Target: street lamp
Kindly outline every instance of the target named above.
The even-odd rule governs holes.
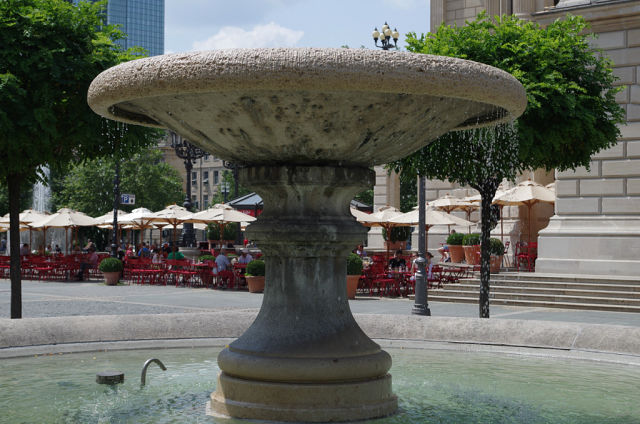
[[[397,29],[391,30],[386,21],[382,28],[379,32],[376,27],[372,34],[374,40],[375,46],[381,48],[386,51],[392,48],[397,49],[397,42],[399,38],[399,34]],[[381,45],[378,45],[378,38],[381,42]],[[391,40],[393,40],[393,44],[391,44]]]
[[[415,295],[414,304],[412,308],[412,314],[429,316],[431,315],[428,303],[428,298],[425,267],[426,263],[425,255],[427,250],[425,230],[426,226],[425,217],[426,213],[425,204],[425,178],[419,175],[419,191],[418,195],[419,213],[418,236],[418,258],[416,259],[417,269],[415,281]],[[376,46],[386,51],[392,48],[397,48],[397,42],[399,34],[396,28],[392,32],[386,21],[379,32],[376,27],[372,34]],[[380,39],[382,45],[378,45],[378,38]],[[393,39],[393,44],[390,43]]]
[[[195,161],[207,155],[208,153],[190,143],[174,132],[171,132],[171,146],[179,158],[183,160],[186,172],[186,196],[183,205],[184,208],[191,211],[191,172]],[[181,246],[186,247],[194,247],[195,243],[195,235],[192,223],[183,223],[183,228],[181,236]]]

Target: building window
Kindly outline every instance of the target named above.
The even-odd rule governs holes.
[[[218,171],[214,171],[214,185],[218,185],[219,181],[219,173]]]
[[[202,183],[204,184],[208,184],[209,174],[208,170],[203,172],[203,176]]]
[[[203,207],[208,207],[209,205],[209,197],[208,195],[204,195],[203,198]]]
[[[199,203],[196,195],[192,195],[192,199],[191,202],[193,207],[195,207],[195,209],[199,209]]]
[[[192,185],[196,185],[197,183],[197,172],[192,172],[191,177],[191,183]]]

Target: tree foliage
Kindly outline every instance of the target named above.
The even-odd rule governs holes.
[[[182,187],[182,180],[178,172],[169,165],[163,161],[161,150],[154,148],[149,148],[122,161],[120,175],[120,189],[122,193],[130,193],[136,195],[136,205],[121,205],[120,209],[130,211],[135,208],[144,207],[154,211],[160,210],[173,203],[181,203],[184,198]],[[67,207],[82,211],[92,216],[98,216],[113,210],[113,183],[115,171],[115,162],[113,157],[109,156],[85,161],[71,167],[61,183],[61,190],[53,194],[56,207]]]
[[[526,88],[528,104],[526,110],[513,126],[509,126],[448,133],[410,156],[394,162],[389,166],[409,178],[418,175],[454,182],[474,188],[481,193],[482,209],[480,316],[489,318],[489,275],[490,231],[495,224],[497,212],[491,202],[502,179],[514,180],[517,173],[527,169],[543,168],[564,170],[589,165],[591,155],[616,143],[619,132],[617,124],[623,122],[624,112],[615,101],[614,78],[609,60],[595,52],[590,45],[586,21],[580,17],[569,16],[542,29],[537,23],[523,21],[513,16],[496,17],[493,21],[482,12],[476,20],[463,27],[441,25],[435,34],[416,36],[414,32],[407,35],[408,49],[413,52],[450,56],[472,60],[494,66],[513,74]]]
[[[225,203],[225,196],[223,190],[223,185],[227,185],[228,192],[227,195],[227,202],[235,198],[243,196],[252,192],[253,191],[239,184],[237,195],[235,192],[235,179],[232,172],[228,170],[222,171],[222,177],[219,183],[215,194],[213,195],[209,205],[203,205],[205,210],[206,207],[212,206],[216,204],[220,204]]]
[[[565,170],[588,165],[592,154],[615,144],[619,133],[617,125],[624,121],[624,111],[615,101],[616,88],[610,60],[596,52],[589,43],[593,36],[587,33],[588,25],[584,18],[570,15],[542,29],[537,23],[524,21],[512,16],[504,16],[491,20],[483,13],[463,27],[441,25],[435,34],[416,36],[415,32],[407,35],[408,49],[413,52],[457,57],[487,64],[504,70],[515,76],[526,88],[528,104],[524,113],[517,121],[520,169],[539,168]]]
[[[1,0],[0,5],[0,134],[0,177],[8,189],[11,234],[17,234],[21,187],[32,184],[36,178],[39,167],[46,164],[54,171],[63,168],[68,162],[97,157],[115,152],[114,145],[118,143],[118,151],[125,152],[153,143],[157,135],[157,131],[140,127],[132,128],[116,143],[110,142],[101,125],[101,118],[91,111],[87,104],[86,94],[91,81],[102,71],[121,62],[137,57],[141,50],[125,51],[113,41],[125,36],[114,27],[103,22],[105,3],[80,2],[77,6],[65,0]],[[11,237],[11,318],[20,318],[22,314],[20,268],[18,249],[19,237]]]

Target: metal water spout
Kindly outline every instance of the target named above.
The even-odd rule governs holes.
[[[141,386],[145,386],[146,382],[146,377],[147,369],[151,363],[157,363],[162,370],[166,372],[166,368],[164,365],[159,359],[155,358],[151,358],[146,361],[143,366],[141,374]]]

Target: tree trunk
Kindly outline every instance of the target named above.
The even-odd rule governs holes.
[[[20,189],[22,177],[18,174],[8,174],[7,179],[9,203],[10,223],[10,268],[11,290],[11,319],[17,319],[22,318],[21,274],[20,253],[20,230],[19,225],[20,203]]]

